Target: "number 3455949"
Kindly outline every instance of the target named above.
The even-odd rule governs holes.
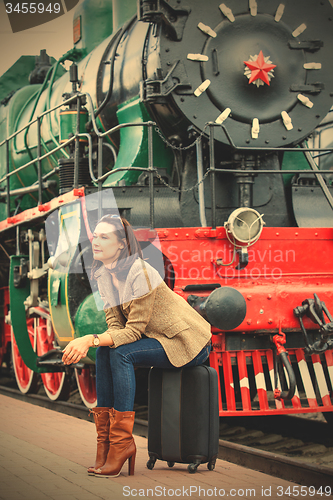
[[[45,12],[50,14],[54,13],[56,14],[60,13],[61,7],[60,3],[50,3],[47,5],[43,3],[25,2],[19,2],[17,3],[6,3],[5,6],[7,14],[15,13],[28,14],[28,13],[33,14],[37,13],[41,14]]]

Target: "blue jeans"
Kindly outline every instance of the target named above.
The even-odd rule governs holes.
[[[133,410],[136,385],[134,367],[140,367],[176,368],[170,362],[162,346],[156,339],[148,338],[142,338],[140,340],[114,348],[103,346],[98,347],[96,353],[96,373],[97,407],[112,407],[121,412]],[[194,366],[202,364],[209,357],[210,345],[203,348],[195,358],[184,366]]]

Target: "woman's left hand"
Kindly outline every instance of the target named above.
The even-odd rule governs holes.
[[[87,336],[77,338],[73,340],[67,345],[63,351],[63,355],[62,359],[63,363],[67,365],[79,362],[82,358],[86,356],[89,349],[92,345],[92,335],[85,335]]]

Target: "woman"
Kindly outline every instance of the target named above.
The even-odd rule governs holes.
[[[111,215],[103,217],[97,224],[93,236],[92,247],[94,260],[92,275],[97,281],[99,291],[103,301],[108,330],[100,335],[92,334],[77,338],[70,342],[63,351],[63,362],[67,364],[76,363],[87,354],[89,348],[98,346],[96,354],[96,372],[97,406],[93,410],[97,433],[97,452],[95,466],[88,469],[88,473],[103,477],[117,477],[125,461],[129,459],[129,474],[134,474],[134,466],[136,449],[132,433],[134,421],[135,366],[169,368],[202,364],[208,358],[210,350],[211,329],[209,324],[181,297],[169,289],[155,269],[143,261],[141,249],[136,239],[132,228],[126,219]]]

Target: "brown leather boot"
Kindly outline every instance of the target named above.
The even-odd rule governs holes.
[[[110,426],[110,435],[109,437],[110,443],[108,455],[104,466],[95,470],[95,476],[102,477],[115,477],[119,476],[122,466],[128,458],[128,475],[134,475],[134,471],[136,452],[136,448],[132,432],[133,430],[135,411],[119,412],[113,409],[113,421]]]
[[[88,468],[88,474],[94,475],[95,469],[99,469],[101,467],[105,464],[109,449],[110,420],[113,413],[113,408],[105,407],[96,407],[91,410],[93,414],[96,427],[97,435],[97,448],[95,464],[94,466]]]

